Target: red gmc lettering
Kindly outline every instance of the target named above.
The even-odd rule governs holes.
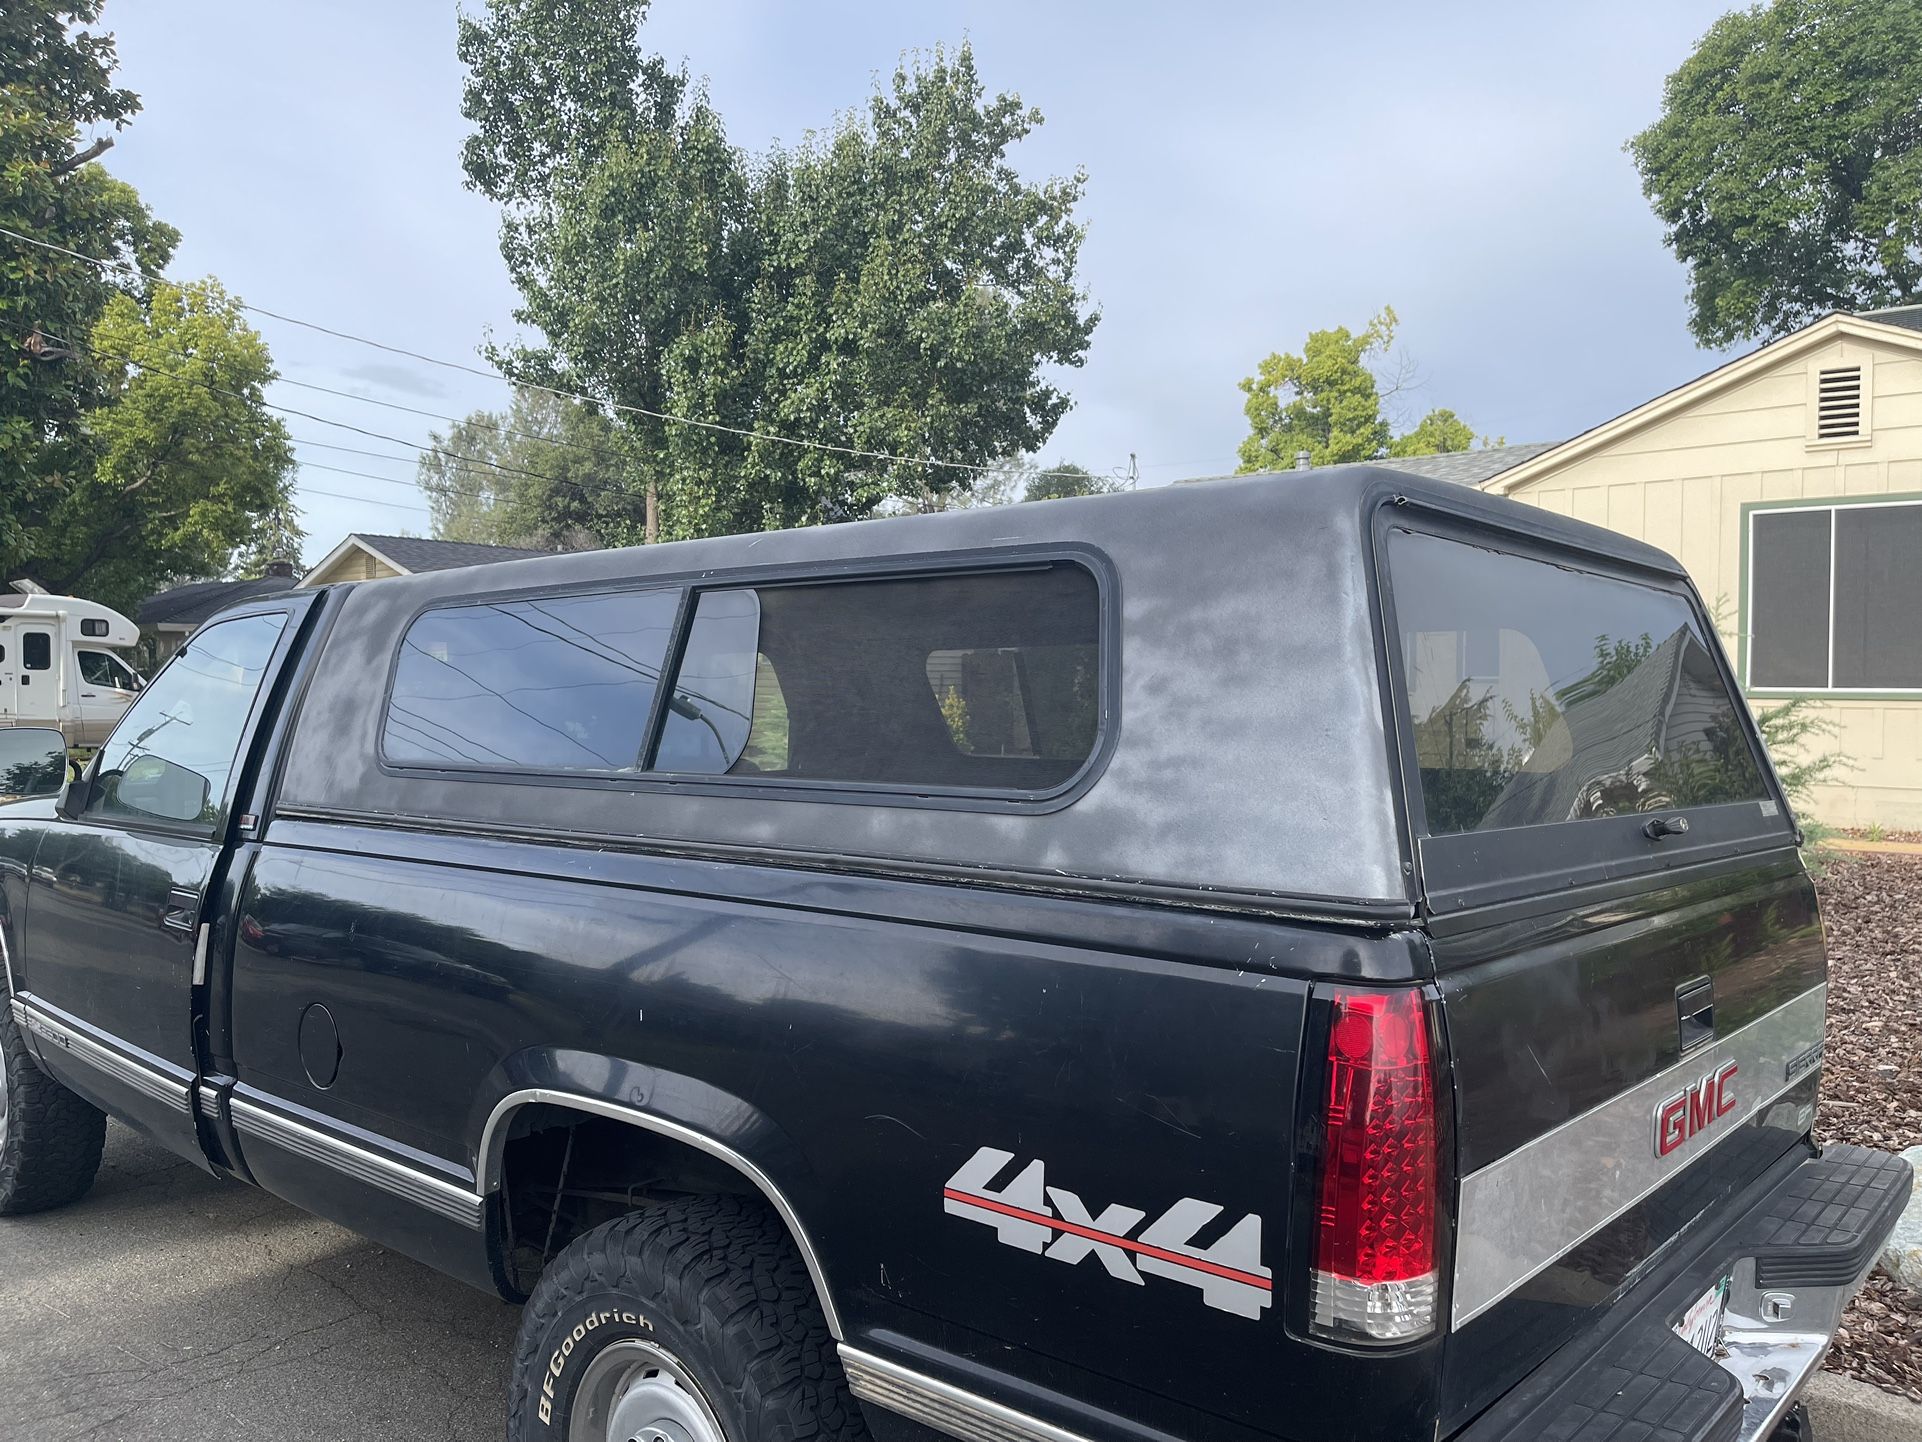
[[[1666,1157],[1721,1118],[1733,1111],[1737,1104],[1733,1083],[1740,1068],[1731,1061],[1717,1072],[1703,1078],[1692,1087],[1665,1100],[1658,1106],[1655,1117],[1655,1149],[1658,1156]]]

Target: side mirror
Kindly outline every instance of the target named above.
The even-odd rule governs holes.
[[[60,793],[67,774],[67,751],[62,733],[50,728],[9,728],[0,731],[0,801],[52,796]]]

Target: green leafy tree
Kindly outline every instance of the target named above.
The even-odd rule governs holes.
[[[1032,501],[1112,493],[1126,489],[1126,483],[1115,478],[1100,476],[1073,462],[1061,461],[1046,469],[1036,471],[1027,482],[1022,499]]]
[[[1392,457],[1413,457],[1471,450],[1476,441],[1476,433],[1453,410],[1442,408],[1431,411],[1410,431],[1391,440],[1386,453]]]
[[[165,265],[178,241],[177,231],[154,220],[133,190],[94,162],[139,108],[137,95],[112,83],[117,58],[111,36],[86,29],[99,19],[98,0],[12,0],[0,9],[0,227],[154,272]],[[64,487],[87,468],[84,418],[103,400],[102,379],[79,350],[112,296],[129,282],[77,260],[0,236],[0,565],[17,565],[25,521],[23,498],[40,486]],[[82,148],[81,132],[105,126],[109,132]]]
[[[969,472],[917,464],[933,457],[990,470],[1042,445],[1070,402],[1043,369],[1081,364],[1096,319],[1075,283],[1081,177],[1030,185],[1015,172],[1007,155],[1042,119],[1013,96],[986,96],[968,46],[908,60],[869,105],[795,147],[749,157],[733,146],[703,91],[637,43],[647,0],[584,7],[570,0],[489,0],[485,13],[461,20],[458,54],[469,69],[462,110],[475,126],[462,158],[470,186],[502,205],[502,253],[523,300],[516,316],[546,343],[495,348],[495,362],[517,378],[590,394],[609,403],[645,498],[643,539],[712,534],[872,515],[893,497],[927,509],[931,498],[969,486]],[[907,462],[874,461],[846,451],[898,454]],[[770,434],[841,449],[787,445]]]
[[[264,405],[264,388],[275,376],[265,343],[215,282],[204,281],[182,287],[156,281],[144,303],[126,294],[109,297],[81,363],[91,367],[100,402],[86,414],[79,463],[60,477],[26,488],[16,518],[21,536],[11,558],[18,570],[53,592],[83,594],[126,610],[167,583],[227,573],[236,552],[254,545],[292,506],[293,455],[286,428]]]
[[[443,539],[549,548],[638,543],[642,538],[645,490],[637,468],[625,459],[623,433],[593,408],[544,391],[518,387],[507,411],[477,411],[431,440],[434,449],[421,457],[417,479],[429,499],[434,535]]]
[[[1275,352],[1260,362],[1256,374],[1240,381],[1250,432],[1239,448],[1240,472],[1290,469],[1304,451],[1315,466],[1370,460],[1386,455],[1415,456],[1470,449],[1475,433],[1450,410],[1433,410],[1406,434],[1396,437],[1383,403],[1405,384],[1405,375],[1390,382],[1386,392],[1371,362],[1385,360],[1392,353],[1398,320],[1392,308],[1384,307],[1358,334],[1342,326],[1310,333],[1301,354]]]
[[[1704,346],[1782,335],[1830,311],[1863,309],[1922,300],[1922,5],[1915,0],[1777,0],[1721,17],[1666,84],[1661,118],[1628,143],[1650,202],[1667,229],[1668,245],[1690,270],[1690,330]]]

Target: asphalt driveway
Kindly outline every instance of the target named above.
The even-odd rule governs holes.
[[[0,1439],[16,1442],[357,1442],[396,1438],[491,1442],[502,1435],[506,1375],[519,1311],[251,1189],[214,1180],[115,1124],[109,1131],[105,1164],[93,1193],[72,1209],[0,1222]]]

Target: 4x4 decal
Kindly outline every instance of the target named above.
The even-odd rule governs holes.
[[[1207,1306],[1254,1320],[1272,1303],[1272,1274],[1261,1262],[1261,1216],[1249,1213],[1206,1249],[1193,1246],[1194,1238],[1225,1210],[1219,1204],[1183,1197],[1137,1233],[1148,1213],[1117,1202],[1093,1216],[1076,1193],[1046,1185],[1044,1161],[1033,1159],[1002,1188],[992,1184],[1016,1157],[1007,1151],[984,1146],[948,1180],[943,1192],[946,1213],[992,1227],[1002,1244],[1073,1265],[1092,1255],[1117,1280],[1142,1286],[1144,1272],[1198,1288]]]

